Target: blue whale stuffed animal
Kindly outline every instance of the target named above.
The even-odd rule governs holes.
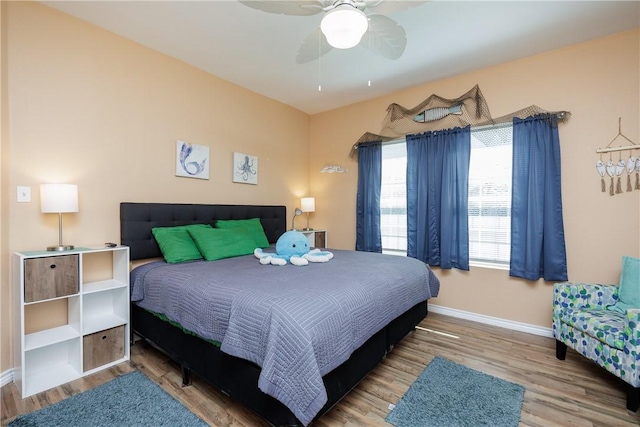
[[[299,266],[308,265],[309,262],[327,262],[333,258],[333,253],[316,249],[310,250],[308,241],[305,235],[297,231],[287,231],[276,241],[276,253],[265,252],[260,248],[254,249],[254,255],[259,259],[261,264],[265,265],[269,264],[274,265],[285,265],[289,262],[294,265]]]

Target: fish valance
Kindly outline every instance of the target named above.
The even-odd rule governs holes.
[[[351,149],[351,156],[357,155],[356,151],[359,144],[377,141],[388,141],[413,134],[450,129],[459,127],[493,125],[511,122],[515,116],[522,119],[540,114],[557,114],[558,121],[563,122],[569,119],[570,113],[565,111],[555,112],[549,112],[534,105],[498,118],[492,118],[488,105],[478,85],[475,85],[472,89],[457,98],[449,99],[433,94],[413,108],[406,108],[394,103],[389,105],[379,133],[366,132]]]

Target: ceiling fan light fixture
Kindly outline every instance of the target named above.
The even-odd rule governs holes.
[[[368,19],[364,13],[350,4],[342,4],[327,12],[323,18],[320,27],[328,42],[332,47],[340,49],[346,49],[351,48],[357,45],[368,28]]]

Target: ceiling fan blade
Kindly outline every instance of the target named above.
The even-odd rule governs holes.
[[[323,0],[282,0],[278,1],[270,0],[237,0],[241,3],[249,7],[270,13],[279,14],[301,16],[307,16],[317,14],[323,11],[323,8],[331,1]]]
[[[298,51],[296,58],[296,64],[302,64],[310,62],[329,52],[332,48],[326,40],[319,27],[318,27],[309,34],[306,38]]]
[[[406,34],[404,28],[395,21],[387,16],[376,14],[368,15],[369,21],[369,29],[364,35],[360,44],[366,49],[370,49],[372,53],[378,54],[388,59],[394,60],[401,57],[406,47]]]
[[[422,4],[427,3],[427,0],[365,0],[367,10],[380,14],[388,15],[393,13],[411,8]]]

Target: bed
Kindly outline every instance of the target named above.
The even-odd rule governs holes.
[[[304,267],[286,266],[264,266],[252,255],[209,261],[168,264],[163,261],[145,263],[131,271],[132,292],[131,323],[133,332],[167,354],[183,368],[183,382],[187,384],[191,373],[198,375],[226,394],[237,400],[275,426],[307,425],[325,413],[343,397],[382,360],[388,351],[427,315],[427,300],[438,295],[439,281],[425,264],[408,258],[350,251],[333,250],[335,258],[326,264],[310,264]],[[121,244],[129,246],[132,261],[163,257],[152,233],[152,228],[200,224],[216,225],[217,221],[259,218],[267,240],[273,244],[286,230],[287,219],[285,206],[171,204],[155,203],[120,203]],[[407,277],[406,284],[400,283],[400,277]]]

